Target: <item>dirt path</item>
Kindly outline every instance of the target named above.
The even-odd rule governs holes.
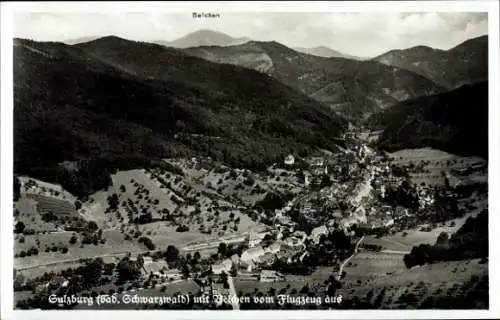
[[[342,276],[343,270],[346,264],[358,253],[359,247],[359,246],[364,238],[364,236],[362,236],[358,241],[356,244],[353,254],[345,260],[344,261],[340,267],[339,270],[337,277],[338,280],[340,280]]]
[[[410,253],[410,251],[406,251],[390,250],[381,250],[380,253],[397,254],[401,255],[405,255]]]

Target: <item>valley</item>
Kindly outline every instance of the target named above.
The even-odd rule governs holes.
[[[126,305],[127,309],[247,310],[252,309],[377,309],[488,308],[488,83],[481,68],[485,38],[472,38],[447,51],[420,49],[394,50],[373,59],[348,56],[328,47],[292,48],[275,41],[259,41],[244,37],[236,38],[208,30],[201,30],[172,41],[143,42],[110,36],[51,42],[14,38],[14,285],[15,309],[122,309],[117,303],[92,304],[47,301],[52,294],[73,296],[85,301],[106,295],[121,299],[140,294],[144,302]],[[277,299],[281,294],[300,299],[341,299],[335,303],[305,305]],[[183,297],[190,302],[155,301],[158,296]],[[455,63],[464,65],[444,78],[439,76]],[[219,301],[217,295],[239,297],[238,301]]]
[[[333,154],[319,154],[311,158],[295,159],[294,165],[276,164],[261,172],[231,168],[207,158],[179,159],[165,159],[174,168],[170,171],[155,169],[120,171],[113,175],[111,186],[82,200],[71,196],[60,186],[20,176],[21,187],[17,210],[32,209],[17,216],[24,225],[23,233],[16,235],[16,253],[15,265],[17,277],[33,281],[56,272],[81,268],[92,261],[115,264],[144,256],[156,263],[171,247],[187,257],[197,256],[197,262],[186,262],[190,273],[179,278],[185,267],[173,267],[180,262],[168,263],[142,286],[137,282],[131,282],[131,289],[158,290],[192,280],[203,290],[204,282],[199,282],[208,266],[215,276],[231,272],[235,291],[245,288],[239,296],[255,292],[299,292],[307,289],[322,295],[322,282],[342,283],[341,293],[344,299],[363,296],[364,288],[377,284],[377,288],[394,287],[393,278],[412,279],[402,259],[417,244],[435,243],[441,233],[452,234],[461,228],[468,217],[474,217],[488,206],[482,193],[461,203],[476,207],[472,213],[463,206],[456,219],[445,218],[437,222],[423,214],[425,210],[414,208],[407,218],[399,215],[398,206],[388,220],[380,214],[389,208],[382,197],[373,195],[381,189],[377,184],[394,183],[393,172],[386,178],[383,170],[408,170],[415,187],[422,185],[420,180],[413,180],[409,163],[422,170],[440,170],[446,173],[439,182],[433,175],[426,181],[429,188],[443,188],[446,176],[450,177],[467,163],[477,163],[479,158],[462,158],[431,149],[409,150],[388,154],[376,154],[360,140],[353,139],[350,146],[355,152],[347,152],[359,163],[367,163],[365,168],[353,167],[353,162]],[[317,250],[325,250],[331,236],[338,237],[335,247],[345,243],[345,249],[333,249],[336,256],[329,268],[316,260]],[[50,229],[31,218],[41,215],[44,221],[49,214],[54,216]],[[277,274],[272,282],[263,282],[261,272],[274,269]],[[67,205],[57,207],[60,211],[39,211],[55,200]],[[71,219],[84,228],[65,232]],[[327,186],[314,180],[315,174],[328,179]],[[350,181],[359,181],[344,189],[345,173]],[[436,283],[428,284],[420,284],[428,291],[436,287]],[[408,227],[415,215],[421,215],[414,226]],[[289,263],[295,269],[284,268],[278,261]],[[466,184],[471,180],[460,176],[455,178]],[[276,204],[265,200],[274,195]],[[92,235],[88,230],[90,224],[95,224]],[[391,293],[393,301],[402,293]],[[348,206],[348,210],[334,209],[339,206]],[[343,194],[353,194],[342,202]],[[435,161],[441,161],[443,166],[435,167]],[[229,259],[219,263],[225,254]],[[223,266],[226,261],[232,261],[227,267]],[[89,244],[86,237],[94,237]],[[311,278],[318,283],[311,285]],[[238,308],[251,307],[244,304]]]

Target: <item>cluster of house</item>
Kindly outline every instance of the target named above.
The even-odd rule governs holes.
[[[301,262],[306,257],[308,253],[305,249],[305,242],[308,238],[315,243],[319,243],[321,235],[328,234],[329,230],[326,226],[321,226],[312,230],[310,237],[305,232],[298,230],[294,231],[286,237],[278,230],[275,241],[267,246],[262,243],[264,239],[270,232],[260,233],[252,232],[249,237],[249,248],[243,252],[240,257],[236,254],[218,264],[212,265],[212,272],[215,274],[228,273],[232,270],[235,269],[243,273],[252,273],[261,272],[261,281],[269,281],[269,274],[275,274],[271,278],[275,279],[279,275],[266,269],[273,265],[278,259],[284,263]]]
[[[48,281],[44,283],[38,284],[35,288],[35,293],[40,293],[45,292],[56,289],[67,290],[69,285],[69,280],[62,276],[54,276]]]
[[[148,256],[136,255],[138,256],[131,255],[129,258],[130,261],[138,263],[140,267],[141,272],[144,277],[150,277],[161,282],[181,279],[182,275],[180,270],[168,267],[169,266],[165,260],[161,259],[154,260],[152,257]]]
[[[323,157],[313,157],[308,159],[309,169],[302,172],[304,176],[304,180],[303,182],[306,186],[313,185],[320,185],[323,177],[328,175],[328,165]],[[284,160],[285,166],[290,167],[294,166],[296,164],[296,160],[294,156],[290,154]]]
[[[434,197],[433,193],[429,187],[425,186],[417,185],[417,192],[419,205],[419,209],[423,209],[428,207],[431,206],[434,202]]]
[[[357,146],[354,148],[354,152],[356,153],[357,158],[360,163],[365,163],[363,162],[367,161],[368,157],[370,157],[375,153],[371,150],[365,145],[364,144],[362,145]]]

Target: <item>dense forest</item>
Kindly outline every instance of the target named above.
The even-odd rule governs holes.
[[[469,217],[461,228],[457,232],[450,236],[444,232],[438,238],[436,244],[432,245],[423,244],[413,247],[410,253],[404,256],[404,261],[407,269],[417,265],[421,265],[435,263],[442,261],[464,260],[478,258],[487,258],[489,253],[488,232],[488,211],[483,209],[476,218]]]
[[[105,37],[82,48],[58,43],[38,42],[16,39],[14,45],[14,135],[15,143],[14,158],[15,172],[58,183],[81,196],[110,185],[109,174],[117,170],[152,166],[165,157],[209,156],[235,167],[260,168],[281,160],[289,153],[305,154],[317,148],[336,149],[335,140],[347,127],[346,121],[315,101],[268,76],[255,71],[239,67],[214,63],[188,56],[179,51],[161,46],[129,41],[114,37]]]
[[[374,129],[383,129],[379,142],[380,147],[389,151],[411,148],[432,147],[456,154],[466,156],[475,155],[488,159],[488,82],[482,82],[471,85],[466,85],[449,92],[405,101],[371,117],[368,121],[368,125]]]

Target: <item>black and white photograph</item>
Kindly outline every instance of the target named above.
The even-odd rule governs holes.
[[[10,165],[9,173],[2,169],[2,217],[2,239],[7,238],[11,264],[2,265],[13,275],[7,283],[14,311],[134,310],[151,310],[230,311],[266,310],[271,311],[310,310],[334,312],[350,310],[491,310],[490,238],[495,231],[489,224],[490,193],[492,144],[500,137],[489,137],[492,124],[489,114],[491,91],[490,46],[498,46],[498,31],[489,29],[490,18],[498,22],[498,12],[469,10],[380,11],[305,10],[291,11],[274,9],[224,10],[224,6],[186,2],[172,9],[131,11],[122,6],[112,10],[79,11],[20,10],[12,14],[12,34],[8,44],[12,57],[11,82],[10,148],[2,143],[2,166]]]

